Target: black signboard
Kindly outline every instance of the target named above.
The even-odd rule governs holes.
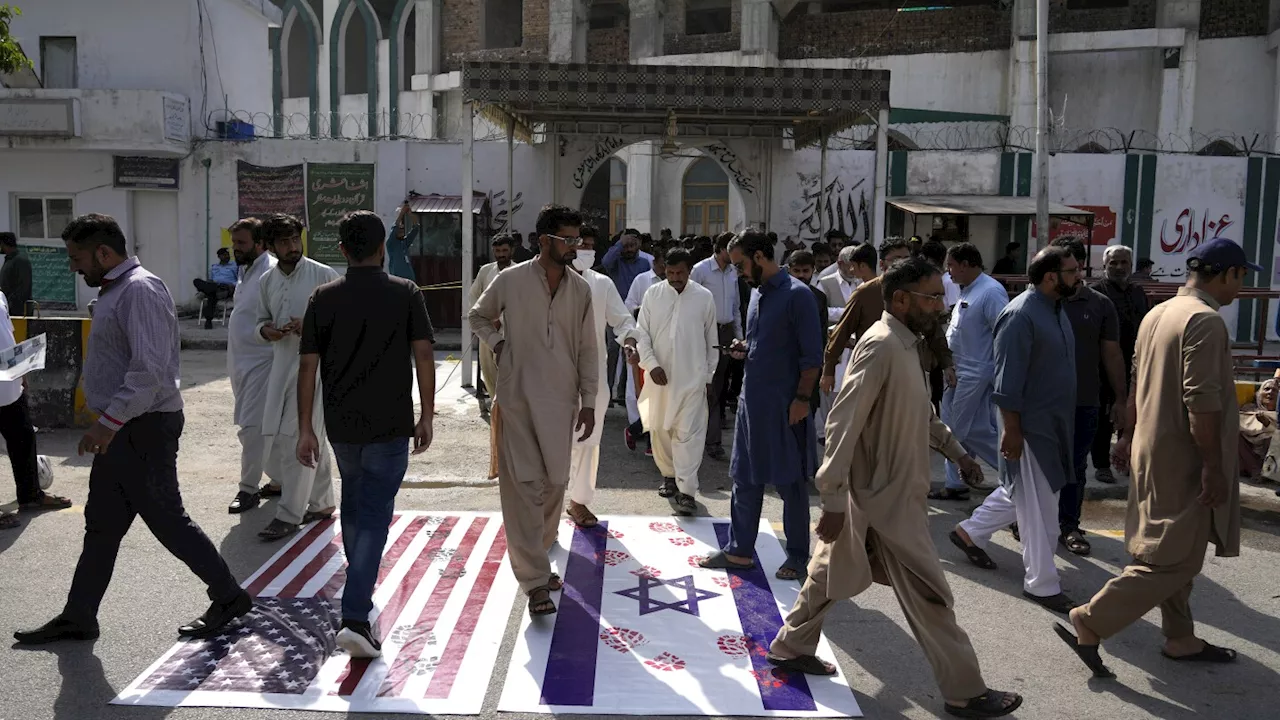
[[[178,190],[180,186],[180,158],[172,158],[136,156],[114,156],[113,186],[117,188],[132,189],[153,189]]]
[[[304,166],[300,164],[280,167],[257,166],[243,161],[237,161],[237,185],[239,218],[264,217],[276,213],[286,213],[301,219],[305,218]]]

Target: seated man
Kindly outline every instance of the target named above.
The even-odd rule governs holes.
[[[224,247],[217,250],[218,263],[211,265],[208,279],[194,279],[193,283],[197,290],[205,296],[202,305],[202,316],[205,320],[204,329],[212,329],[212,321],[216,314],[218,300],[230,299],[233,295],[238,281],[238,266],[230,260],[230,252]]]
[[[1275,480],[1280,479],[1280,471],[1277,467],[1277,456],[1271,449],[1277,428],[1277,386],[1280,381],[1274,377],[1262,383],[1254,403],[1245,404],[1239,409],[1240,426],[1238,448],[1241,476],[1253,479]]]

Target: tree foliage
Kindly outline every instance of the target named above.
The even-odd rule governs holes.
[[[32,66],[31,62],[10,34],[10,23],[13,18],[21,14],[21,9],[6,4],[0,6],[0,73],[11,74]]]

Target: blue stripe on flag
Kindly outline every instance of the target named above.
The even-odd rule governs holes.
[[[542,704],[552,706],[591,706],[594,701],[594,685],[605,568],[604,555],[608,539],[607,522],[601,522],[593,528],[575,528],[563,580],[564,588],[550,645],[542,689]]]
[[[816,711],[816,705],[804,674],[778,671],[767,661],[766,652],[783,622],[758,554],[753,557],[754,565],[751,570],[735,570],[731,572],[743,581],[738,587],[730,585],[744,635],[748,638],[752,664],[764,709],[776,711]],[[720,548],[729,546],[729,523],[715,523],[715,530]]]

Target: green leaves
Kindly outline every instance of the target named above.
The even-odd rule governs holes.
[[[9,74],[32,67],[32,62],[23,52],[16,41],[10,36],[10,22],[15,17],[21,15],[21,9],[6,4],[0,6],[0,73]]]

